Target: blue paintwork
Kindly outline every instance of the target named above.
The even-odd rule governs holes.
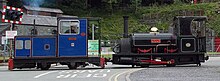
[[[15,49],[15,57],[31,57],[31,49],[25,49],[25,41],[27,40],[31,40],[31,38],[29,37],[16,37],[15,40],[19,40],[23,41],[23,49]]]
[[[86,57],[87,55],[87,36],[82,36],[80,35],[83,31],[86,35],[87,33],[87,20],[85,19],[80,19],[80,34],[74,35],[61,35],[57,36],[59,37],[58,40],[59,38],[58,42],[59,40],[58,44],[59,48],[57,49],[59,49],[58,52],[60,57]],[[68,38],[76,38],[76,40],[68,40]],[[71,46],[71,42],[73,44],[74,42],[74,46]]]
[[[47,56],[51,57],[55,57],[56,55],[56,38],[55,37],[53,38],[54,37],[49,38],[39,37],[34,37],[32,41],[32,46],[33,44],[32,49],[32,56],[35,57],[49,57]],[[49,47],[47,50],[45,47],[45,45],[48,45]]]
[[[64,34],[66,35],[59,34],[58,37],[58,42],[55,40],[57,40],[56,37],[40,36],[21,37],[17,37],[16,40],[22,40],[23,42],[26,40],[31,40],[32,48],[30,49],[25,49],[25,43],[23,43],[23,49],[15,49],[16,51],[15,58],[18,57],[57,57],[55,56],[62,57],[87,57],[87,19],[80,19],[80,30],[79,34],[75,35],[73,34]],[[46,44],[50,45],[50,49],[45,49],[45,44]],[[69,40],[69,38],[76,38],[76,40]],[[56,51],[58,48],[58,55],[56,55]],[[85,36],[81,36],[82,33],[85,33]],[[55,46],[59,45],[58,46],[58,47]],[[74,43],[74,47],[73,45]],[[59,44],[56,44],[57,43]]]

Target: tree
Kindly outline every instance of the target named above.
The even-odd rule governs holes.
[[[104,0],[102,1],[108,4],[107,6],[108,7],[106,8],[111,10],[111,14],[113,14],[114,6],[116,5],[113,5],[118,3],[118,0]]]
[[[8,6],[19,7],[20,9],[23,5],[22,1],[20,0],[8,0],[7,5]]]
[[[135,10],[135,14],[137,12],[138,8],[141,4],[141,1],[143,0],[132,0],[132,8],[136,9]]]
[[[102,0],[89,0],[87,1],[88,3],[87,7],[94,8],[101,8],[103,4],[102,5]]]
[[[187,3],[191,3],[192,0],[181,0],[182,2]]]

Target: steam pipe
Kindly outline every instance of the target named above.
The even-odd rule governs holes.
[[[35,24],[36,26],[35,20],[34,18],[34,31],[35,29]]]
[[[35,20],[34,18],[33,24],[34,23],[33,27],[34,27],[31,31],[31,35],[37,35],[36,25]]]
[[[34,18],[34,29],[33,34],[36,35],[36,31],[34,30],[36,30],[35,26],[36,28],[35,24],[36,26],[36,22]]]
[[[124,32],[123,36],[124,38],[128,38],[128,20],[129,16],[123,16],[124,20]]]

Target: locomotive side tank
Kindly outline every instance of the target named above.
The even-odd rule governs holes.
[[[152,32],[150,33],[136,33],[131,36],[131,48],[132,48],[131,52],[134,53],[164,53],[168,52],[167,49],[172,49],[176,48],[177,41],[176,43],[176,41],[177,37],[170,33],[162,33],[156,32]],[[173,52],[175,52],[174,50]]]
[[[184,64],[197,64],[199,67],[201,64],[201,62],[205,62],[205,60],[208,60],[208,56],[205,57],[206,50],[205,22],[208,18],[205,16],[176,16],[178,17],[174,17],[173,26],[169,29],[172,29],[172,31],[168,33],[160,33],[156,31],[148,33],[137,33],[131,34],[130,37],[125,37],[130,35],[125,35],[124,36],[113,49],[116,54],[113,55],[113,64],[117,64],[132,65],[132,67],[137,66],[148,67],[146,66],[153,65],[163,65],[172,66]],[[127,34],[127,26],[128,17],[124,17],[125,27],[124,26],[125,34]],[[153,27],[153,30],[155,30],[155,27]]]

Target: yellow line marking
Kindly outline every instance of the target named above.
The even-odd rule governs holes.
[[[118,77],[126,73],[128,73],[128,77],[127,74],[125,77],[126,81],[130,81],[129,77],[131,73],[136,72],[134,71],[143,70],[141,69],[131,69],[127,71],[126,71],[115,76],[114,81],[118,81]]]
[[[109,81],[113,81],[111,79],[118,74],[120,73],[116,73],[111,76],[110,77],[108,80]]]
[[[116,75],[114,79],[114,81],[117,81],[119,76],[126,73],[132,71],[130,70],[123,72]]]
[[[130,71],[125,77],[126,80],[124,81],[131,81],[129,77],[130,77],[130,74],[136,71],[141,70],[143,69],[138,69],[136,70]]]

